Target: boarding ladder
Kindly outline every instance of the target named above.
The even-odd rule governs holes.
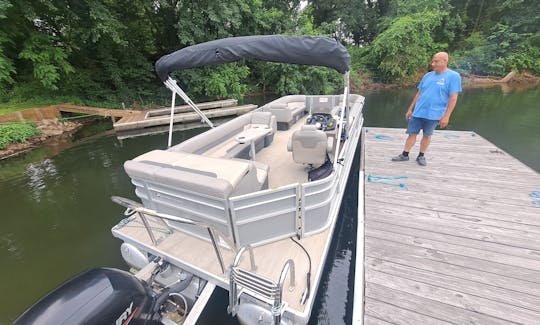
[[[271,304],[271,312],[273,319],[273,324],[277,325],[281,323],[281,318],[286,306],[286,302],[283,302],[283,286],[288,272],[290,271],[290,279],[289,290],[292,291],[295,286],[295,270],[294,263],[292,259],[287,260],[284,265],[277,283],[269,279],[254,273],[256,269],[253,253],[253,251],[249,245],[243,247],[239,250],[231,267],[229,278],[230,285],[229,298],[229,304],[228,311],[234,317],[238,311],[240,295],[244,292],[252,296],[261,297]],[[251,270],[246,270],[238,266],[242,255],[246,248],[249,249],[250,254]]]

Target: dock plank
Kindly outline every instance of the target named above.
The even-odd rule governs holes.
[[[465,293],[460,290],[453,290],[440,287],[433,284],[410,280],[409,279],[372,270],[372,271],[366,274],[366,281],[386,286],[392,289],[398,289],[407,293],[424,297],[431,300],[449,305],[465,310],[467,310],[502,319],[511,322],[515,322],[525,324],[534,324],[538,319],[538,312],[516,306],[512,306],[482,297],[472,295]]]
[[[403,291],[392,289],[383,285],[372,283],[367,283],[366,292],[366,297],[377,297],[372,300],[379,299],[383,301],[395,308],[412,311],[419,314],[432,317],[433,321],[430,324],[437,323],[449,322],[453,324],[509,324],[509,322],[498,318],[459,308],[446,304],[420,297]],[[386,315],[382,315],[383,320],[390,322],[391,313],[386,313]],[[371,308],[370,303],[365,307],[370,307],[366,311],[367,316],[371,315]],[[392,321],[393,324],[403,324],[400,322]]]
[[[365,261],[365,323],[378,323],[409,324],[411,319],[417,319],[416,323],[478,323],[482,324],[535,323],[540,319],[540,210],[534,203],[534,191],[540,191],[540,178],[539,174],[474,132],[456,131],[436,131],[427,155],[428,167],[418,166],[414,160],[418,147],[413,148],[410,162],[392,162],[391,158],[402,151],[406,135],[403,129],[364,128],[365,216]]]
[[[427,271],[408,266],[371,258],[365,260],[373,269],[379,272],[404,278],[418,282],[431,284],[441,288],[462,292],[476,296],[488,296],[493,300],[513,306],[517,306],[535,311],[540,311],[540,297],[528,294],[520,293],[488,284],[484,284],[458,277],[450,277],[446,275]]]

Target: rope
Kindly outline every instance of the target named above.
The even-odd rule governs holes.
[[[531,191],[529,194],[530,197],[535,198],[540,198],[540,191]],[[540,200],[534,200],[530,202],[533,203],[531,204],[537,207],[540,207]]]
[[[378,135],[374,135],[375,138],[381,140],[392,140],[392,137],[384,135],[376,134]]]
[[[370,182],[376,183],[403,188],[403,189],[408,190],[408,187],[403,183],[391,183],[390,181],[405,179],[408,179],[408,176],[389,176],[391,177],[376,176],[368,175],[367,177],[367,181]]]

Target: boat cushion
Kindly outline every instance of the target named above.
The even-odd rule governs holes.
[[[161,175],[161,170],[183,172],[181,173],[175,173],[175,184],[179,186],[184,183],[186,185],[191,184],[191,179],[185,179],[196,175],[199,177],[209,177],[204,184],[198,184],[197,189],[203,193],[215,195],[215,189],[226,190],[219,182],[224,181],[231,185],[231,191],[226,191],[219,197],[226,197],[250,193],[261,189],[257,175],[257,170],[255,166],[252,162],[243,160],[235,160],[211,157],[182,152],[175,152],[160,150],[153,150],[134,159],[135,162],[139,162],[153,168],[154,174],[159,170]],[[130,173],[128,164],[126,167],[126,172]]]
[[[291,151],[293,156],[293,160],[298,163],[322,165],[325,161],[328,153],[331,149],[328,142],[328,138],[325,132],[318,130],[315,125],[305,125],[299,130],[294,132],[288,143],[288,151]]]

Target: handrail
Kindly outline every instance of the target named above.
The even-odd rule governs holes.
[[[239,251],[238,251],[233,263],[233,266],[237,266],[239,262],[241,256],[245,250],[247,248],[249,251],[250,255],[251,269],[252,271],[256,271],[256,267],[254,257],[253,249],[250,244],[245,246],[241,247]]]
[[[147,220],[141,215],[147,215],[154,216],[159,218],[182,223],[206,228],[209,233],[210,238],[217,257],[223,274],[225,274],[226,269],[222,255],[217,242],[216,237],[220,238],[225,241],[228,246],[235,252],[236,252],[235,246],[230,239],[221,232],[211,225],[201,222],[186,218],[178,217],[166,214],[156,212],[156,211],[146,208],[136,201],[112,195],[111,200],[116,203],[127,208],[126,213],[132,214],[137,213],[140,215],[144,225],[154,245],[157,245],[153,232]],[[250,249],[250,253],[252,260],[252,266],[254,266],[253,255],[251,248]]]
[[[237,287],[237,283],[252,290],[259,294],[273,300],[271,311],[273,319],[273,324],[280,324],[283,311],[285,305],[283,302],[283,287],[288,273],[290,273],[290,278],[289,291],[293,291],[295,286],[295,265],[293,259],[288,259],[285,263],[281,271],[279,279],[277,283],[271,280],[250,272],[241,269],[238,266],[241,257],[246,248],[249,249],[252,269],[255,267],[253,255],[252,247],[248,245],[240,248],[231,267],[229,283],[230,287],[228,312],[231,313],[233,317],[236,316],[239,295]]]

